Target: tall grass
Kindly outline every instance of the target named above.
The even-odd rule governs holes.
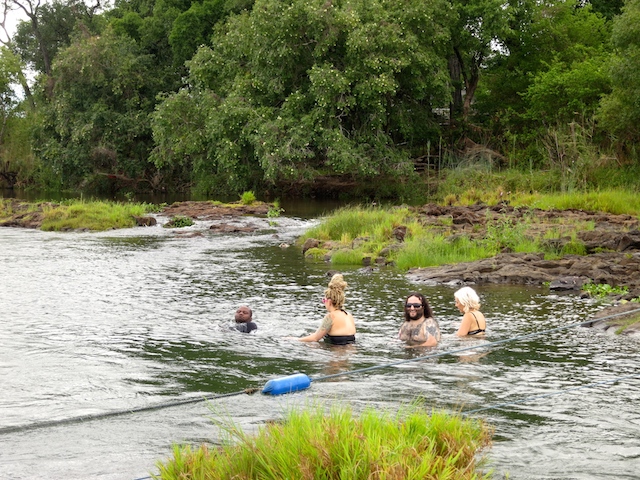
[[[512,202],[513,206],[528,206],[545,210],[554,209],[562,210],[569,209],[579,209],[589,211],[604,212],[614,214],[627,214],[636,216],[640,214],[640,194],[635,192],[620,190],[607,190],[603,191],[586,192],[543,194],[536,193],[515,195]]]
[[[386,209],[379,207],[359,207],[345,207],[337,210],[323,219],[322,223],[304,233],[302,239],[315,238],[323,240],[339,239],[344,243],[348,243],[357,238],[366,237],[373,239],[390,239],[394,227],[404,224],[409,214],[409,207],[401,207],[390,209]]]
[[[473,261],[493,256],[496,252],[485,245],[473,241],[467,237],[459,237],[452,241],[442,235],[432,234],[424,236],[414,237],[405,242],[404,248],[396,253],[395,262],[397,267],[404,270],[416,267],[425,267]]]
[[[54,231],[84,229],[96,231],[102,231],[110,229],[132,227],[136,225],[134,216],[141,216],[155,209],[154,205],[146,204],[122,203],[115,202],[74,200],[60,205],[43,205],[43,212],[44,216],[41,229],[47,231]]]
[[[334,407],[328,412],[317,406],[298,411],[290,411],[283,422],[267,424],[254,436],[248,436],[232,425],[225,427],[228,443],[221,448],[197,447],[174,447],[173,459],[158,464],[161,480],[174,480],[190,478],[215,479],[245,479],[254,478],[266,480],[297,479],[409,479],[438,478],[455,480],[490,478],[490,474],[478,472],[484,462],[477,462],[478,453],[490,443],[492,432],[483,422],[441,412],[430,413],[416,405],[402,408],[394,414],[367,409],[357,417],[348,407]]]

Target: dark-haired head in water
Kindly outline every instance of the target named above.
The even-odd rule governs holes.
[[[232,327],[237,330],[244,333],[250,333],[255,330],[257,330],[257,326],[252,320],[253,311],[247,306],[241,306],[236,310],[235,317],[235,325]]]

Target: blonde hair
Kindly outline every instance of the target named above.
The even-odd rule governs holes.
[[[454,293],[454,297],[463,307],[465,314],[471,310],[479,310],[480,306],[480,300],[478,295],[472,288],[468,287],[463,287]]]
[[[344,280],[342,274],[334,274],[326,289],[324,293],[325,297],[331,300],[333,306],[338,309],[342,308],[345,302],[345,290],[348,284]]]

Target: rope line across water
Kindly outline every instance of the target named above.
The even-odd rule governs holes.
[[[578,387],[574,387],[563,390],[542,394],[526,397],[522,399],[514,401],[491,405],[489,406],[463,412],[462,415],[468,415],[487,410],[524,403],[542,398],[568,393],[574,391],[591,388],[610,383],[614,383],[631,378],[640,378],[640,373],[635,373],[607,380],[586,384]]]
[[[183,399],[147,406],[83,416],[75,417],[67,419],[46,421],[23,425],[19,425],[0,428],[0,435],[37,429],[83,422],[135,413],[151,411],[178,406],[246,394],[253,394],[261,389],[255,388],[248,388],[236,392]],[[640,312],[640,307],[639,309],[619,313],[595,319],[519,336],[488,343],[476,345],[450,351],[433,353],[428,355],[405,360],[348,371],[335,374],[312,378],[311,381],[321,381],[337,377],[351,375],[413,362],[455,354],[471,350],[492,347],[510,342],[523,340],[554,332],[587,325],[591,326],[596,323],[620,316]],[[613,382],[618,380],[611,380],[603,383]],[[515,402],[520,403],[527,399]],[[587,388],[584,386],[576,388]],[[486,409],[495,407],[484,407]],[[473,413],[473,411],[465,413]]]
[[[244,394],[253,394],[260,390],[256,388],[248,388],[243,390],[231,393],[197,397],[177,400],[154,405],[139,407],[96,414],[80,416],[66,419],[38,422],[30,424],[13,426],[0,428],[0,435],[5,434],[56,426],[84,422],[135,413],[150,411],[177,406],[195,403]]]

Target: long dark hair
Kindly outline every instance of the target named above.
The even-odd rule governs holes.
[[[433,313],[429,303],[424,295],[420,293],[414,292],[408,295],[405,299],[405,306],[407,302],[410,297],[415,297],[419,298],[421,303],[424,310],[424,318],[433,318]],[[408,313],[406,307],[404,309],[405,320],[410,322],[410,318]]]

